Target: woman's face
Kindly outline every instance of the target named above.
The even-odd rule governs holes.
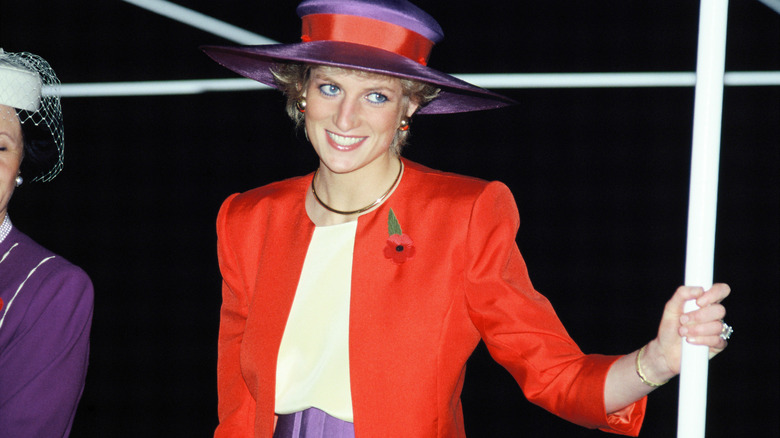
[[[15,187],[15,180],[19,173],[19,169],[23,155],[23,143],[21,125],[14,109],[0,104],[0,223],[5,216],[7,208]]]
[[[314,67],[311,72],[310,79],[304,93],[306,100],[305,125],[309,139],[324,166],[334,173],[347,173],[368,168],[391,158],[390,145],[404,116],[410,117],[417,106],[404,97],[400,81],[396,78],[373,74],[368,75],[358,72],[321,67]]]

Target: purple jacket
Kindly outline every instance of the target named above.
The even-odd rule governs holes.
[[[78,403],[84,388],[89,350],[89,339],[93,307],[93,285],[83,270],[47,250],[13,227],[0,246],[0,437],[67,437],[70,432]]]

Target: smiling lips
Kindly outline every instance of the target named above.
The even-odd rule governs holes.
[[[352,137],[342,136],[326,130],[327,135],[329,144],[333,147],[341,151],[350,151],[355,149],[359,147],[367,138],[366,136]]]

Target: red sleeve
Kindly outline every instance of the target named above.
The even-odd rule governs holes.
[[[241,345],[248,311],[246,284],[241,275],[231,232],[237,228],[229,223],[231,202],[237,195],[233,195],[224,202],[218,215],[217,224],[219,266],[223,277],[222,292],[223,299],[220,317],[217,375],[218,379],[218,409],[219,423],[214,436],[220,437],[254,436],[254,421],[255,401],[251,395],[242,376],[240,362]]]
[[[471,261],[466,273],[467,295],[470,315],[493,358],[510,372],[521,387],[528,400],[565,419],[582,426],[627,435],[638,435],[644,416],[646,397],[613,415],[606,416],[604,402],[604,386],[609,369],[618,356],[584,355],[566,331],[548,300],[533,288],[523,259],[515,242],[515,238],[519,225],[519,217],[513,196],[505,185],[493,182],[488,185],[475,203],[469,225],[468,256]]]

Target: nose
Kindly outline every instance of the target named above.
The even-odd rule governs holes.
[[[345,98],[340,103],[336,114],[335,115],[335,125],[341,130],[345,132],[355,128],[358,124],[360,107],[359,109],[359,102],[353,99]]]

